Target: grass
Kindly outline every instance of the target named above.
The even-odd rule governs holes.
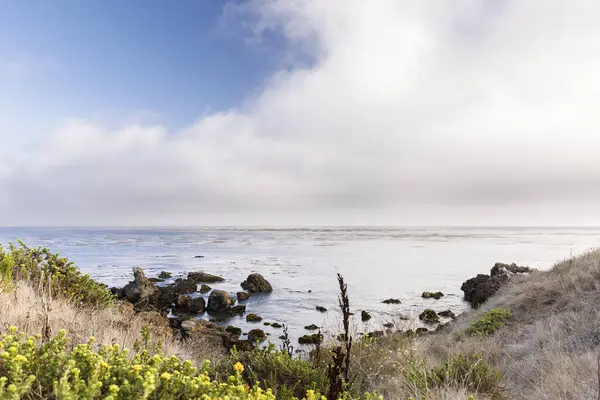
[[[487,312],[479,319],[473,322],[466,331],[466,334],[471,335],[480,335],[487,336],[493,334],[502,327],[511,319],[512,315],[510,310],[502,307],[498,307]]]

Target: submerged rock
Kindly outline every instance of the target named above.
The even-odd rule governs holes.
[[[259,329],[253,329],[248,332],[248,340],[255,342],[261,342],[266,340],[267,336],[263,330]]]
[[[282,328],[282,325],[276,322],[274,323],[272,323],[271,326],[272,328],[276,328],[277,329]]]
[[[395,299],[392,298],[388,299],[385,300],[381,302],[383,303],[386,304],[401,304],[401,301],[399,299]]]
[[[430,324],[438,323],[440,320],[438,315],[435,311],[430,309],[426,309],[419,315],[419,319],[424,322]]]
[[[161,271],[158,276],[158,278],[163,279],[167,279],[172,277],[172,274],[166,271]]]
[[[271,285],[262,275],[257,273],[252,273],[254,274],[250,274],[244,282],[242,282],[241,287],[244,289],[254,293],[269,293],[273,290]]]
[[[308,325],[304,327],[304,329],[309,330],[316,330],[320,328],[314,324],[310,324],[312,325]]]
[[[250,298],[250,294],[246,292],[241,291],[236,293],[236,298],[237,296],[238,301],[245,301],[249,299]]]
[[[427,291],[422,293],[422,297],[425,298],[434,298],[435,300],[439,300],[440,298],[444,296],[445,295],[441,292],[440,291],[436,292],[427,292]]]
[[[213,290],[209,297],[207,309],[210,312],[225,312],[229,310],[234,303],[230,296],[226,291],[220,290]]]
[[[361,311],[361,319],[364,323],[365,322],[371,319],[371,315],[366,311],[362,310],[364,311]]]
[[[225,331],[232,334],[236,336],[240,336],[242,332],[241,328],[230,325],[225,328]]]
[[[206,273],[202,271],[198,271],[200,272],[192,272],[188,273],[188,280],[198,283],[208,283],[221,282],[225,280],[225,279],[219,276]]]
[[[298,340],[299,344],[317,344],[321,343],[323,339],[323,335],[318,333],[316,334],[310,334],[301,336]]]
[[[203,284],[202,284],[199,291],[204,294],[210,292],[212,289],[209,285]]]
[[[450,318],[455,319],[456,317],[456,315],[450,310],[446,310],[444,311],[438,312],[438,315],[442,317]]]
[[[320,306],[316,306],[316,310],[320,312],[327,312],[328,310],[324,307]]]
[[[231,315],[243,315],[246,311],[246,306],[244,305],[239,305],[231,307],[229,311]]]
[[[386,328],[393,328],[394,326],[394,324],[392,323],[385,323],[383,326]]]
[[[263,318],[253,313],[246,315],[246,321],[249,322],[260,322],[264,319]]]

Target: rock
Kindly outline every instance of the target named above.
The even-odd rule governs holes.
[[[201,324],[200,324],[199,320],[193,319],[189,319],[181,322],[180,327],[185,333],[189,334],[199,328]]]
[[[203,284],[202,284],[199,291],[204,294],[210,292],[212,289],[209,285]]]
[[[394,324],[392,323],[385,323],[383,326],[386,328],[393,328],[394,326]]]
[[[221,282],[225,280],[225,279],[219,276],[209,274],[202,271],[198,271],[200,272],[192,272],[188,273],[188,280],[198,283],[208,283]]]
[[[240,336],[242,332],[241,328],[240,328],[230,325],[225,328],[225,331],[232,334],[236,336]]]
[[[161,271],[158,276],[158,278],[163,279],[167,279],[172,277],[172,274],[166,271]]]
[[[308,293],[312,293],[312,289],[311,291],[309,288]]]
[[[447,327],[448,323],[444,324],[439,324],[434,331],[435,332],[439,332],[443,330]]]
[[[164,279],[157,278],[151,277],[147,279],[150,280],[148,281],[155,283],[159,283],[164,282]]]
[[[264,322],[263,325],[268,326],[272,325],[271,324],[270,322]]]
[[[238,301],[245,301],[249,299],[250,295],[250,294],[246,292],[241,292],[241,291],[236,293],[236,298],[237,296]]]
[[[449,318],[455,319],[456,317],[456,315],[450,310],[446,310],[438,313],[439,316]]]
[[[134,280],[130,282],[123,288],[123,292],[128,301],[134,303],[148,299],[157,293],[158,291],[157,287],[150,281],[146,277],[142,269],[138,267],[133,267]]]
[[[314,324],[310,324],[312,325],[308,325],[304,327],[304,329],[309,330],[316,330],[320,328]]]
[[[316,334],[310,334],[301,336],[298,340],[299,344],[317,344],[321,343],[323,339],[323,335],[318,333]]]
[[[380,330],[376,330],[378,331],[373,331],[368,333],[366,336],[370,338],[379,338],[384,336],[384,332]]]
[[[401,301],[399,299],[395,299],[392,298],[388,299],[385,300],[381,302],[383,303],[386,304],[401,304]]]
[[[536,270],[528,267],[523,266],[519,266],[515,263],[509,264],[500,263],[496,263],[492,268],[490,272],[491,276],[499,275],[507,271],[513,274],[527,274]]]
[[[269,293],[273,290],[271,285],[262,275],[257,273],[252,273],[254,274],[250,274],[244,282],[242,282],[241,287],[244,289],[254,293]]]
[[[255,347],[254,343],[248,340],[229,340],[225,345],[228,350],[230,350],[234,347],[237,351],[244,352],[251,351],[255,349]]]
[[[419,319],[424,322],[430,324],[438,323],[440,320],[438,315],[435,311],[430,309],[426,309],[419,315]]]
[[[364,323],[365,322],[371,319],[371,315],[367,312],[363,310],[361,313],[361,319]]]
[[[109,289],[111,293],[114,296],[118,299],[123,299],[125,296],[125,294],[122,288],[111,287],[110,289]]]
[[[422,297],[425,298],[434,298],[435,300],[439,300],[440,298],[444,296],[445,295],[441,292],[427,292],[427,291],[422,293]]]
[[[193,258],[204,258],[204,255],[197,255]]]
[[[264,331],[260,329],[253,329],[248,332],[248,340],[255,342],[260,342],[264,341],[268,338],[267,337]]]
[[[472,308],[476,308],[486,301],[493,295],[515,275],[524,275],[536,270],[526,267],[522,267],[515,264],[510,264],[496,263],[492,268],[490,272],[491,275],[479,274],[475,277],[469,279],[461,285],[461,289],[464,293],[464,299],[471,304]]]
[[[192,298],[190,302],[188,307],[190,312],[197,314],[204,313],[204,312],[206,308],[206,303],[203,297],[196,297],[196,298]]]
[[[224,312],[229,311],[231,306],[233,302],[229,294],[222,290],[213,290],[210,294],[208,302],[207,310],[210,312]]]
[[[423,327],[420,327],[416,329],[415,334],[418,335],[422,335],[430,332],[429,331],[427,328]]]
[[[246,311],[246,306],[244,305],[239,305],[231,307],[229,311],[231,315],[243,315]]]
[[[274,323],[272,323],[271,326],[273,328],[279,329],[282,328],[282,325],[276,322]]]
[[[174,304],[175,302],[175,307],[178,309],[187,310],[191,301],[191,297],[179,294],[176,298]]]
[[[260,322],[264,319],[263,318],[255,314],[252,313],[247,315],[246,320],[248,322]]]
[[[327,312],[327,309],[324,307],[320,306],[316,306],[316,310],[320,312]]]

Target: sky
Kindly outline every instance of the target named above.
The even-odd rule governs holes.
[[[500,225],[521,226],[600,225],[600,27],[600,2],[589,0],[530,2],[514,0],[345,0],[342,7],[339,0],[177,0],[84,1],[0,0],[0,225],[109,226],[296,225]]]

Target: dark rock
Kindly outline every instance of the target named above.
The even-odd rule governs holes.
[[[362,312],[361,310],[361,319],[364,323],[365,322],[371,319],[371,315],[367,312],[363,310]]]
[[[125,294],[122,288],[111,287],[109,290],[117,299],[123,299],[125,296]]]
[[[164,279],[157,278],[153,277],[151,277],[147,279],[150,280],[148,281],[155,283],[159,283],[164,282]]]
[[[236,336],[240,336],[242,332],[241,328],[230,325],[225,328],[225,331],[232,334]]]
[[[238,301],[245,301],[249,299],[250,295],[250,294],[246,292],[240,292],[242,291],[236,293],[236,294]]]
[[[430,309],[426,309],[419,315],[419,319],[424,322],[430,324],[438,323],[440,320],[438,315],[435,311]]]
[[[246,316],[246,321],[249,322],[260,322],[264,319],[263,318],[255,314],[251,313]]]
[[[491,275],[479,274],[475,277],[469,279],[461,285],[461,289],[464,293],[464,299],[471,304],[472,308],[476,308],[486,301],[493,295],[515,275],[525,275],[536,270],[526,267],[522,267],[515,264],[508,264],[496,263],[490,271]]]
[[[205,311],[206,307],[206,303],[203,297],[196,297],[196,298],[192,298],[190,302],[188,307],[190,312],[197,314],[203,313]]]
[[[299,344],[317,344],[321,343],[323,339],[323,335],[318,333],[316,334],[310,334],[301,336],[298,340]]]
[[[270,322],[264,322],[263,325],[268,326],[272,325],[271,324]]]
[[[208,302],[207,310],[210,312],[224,312],[229,311],[233,302],[229,294],[222,290],[213,290],[210,294]]]
[[[393,328],[394,326],[394,324],[392,323],[385,323],[383,326],[386,328]]]
[[[197,255],[193,258],[204,258],[204,255]]]
[[[133,267],[134,280],[130,282],[123,288],[123,292],[128,301],[135,303],[139,301],[143,301],[148,299],[155,295],[158,291],[157,287],[150,281],[146,277],[142,269],[138,267]]]
[[[209,285],[203,284],[202,284],[199,291],[204,294],[210,292],[212,289]]]
[[[191,301],[191,297],[183,295],[179,294],[181,295],[177,295],[177,296],[174,303],[176,308],[181,309],[187,310]]]
[[[281,340],[283,340],[287,339],[286,335],[280,335],[278,338]]]
[[[185,295],[177,295],[175,302],[175,306],[176,310],[181,311],[199,314],[204,312],[206,307],[206,303],[203,297],[193,298]]]
[[[309,330],[316,330],[320,328],[314,324],[310,324],[312,325],[308,325],[304,327],[304,329]]]
[[[316,310],[320,312],[327,312],[327,309],[324,307],[320,306],[316,306]]]
[[[429,333],[429,330],[427,328],[423,327],[420,327],[416,329],[415,334],[417,335],[421,335]]]
[[[448,318],[452,318],[452,319],[456,318],[456,315],[450,310],[446,310],[438,313],[439,316]]]
[[[161,271],[158,276],[158,278],[163,279],[167,279],[172,277],[172,274],[166,271]]]
[[[435,300],[439,300],[440,298],[444,296],[445,295],[441,292],[427,292],[427,291],[422,293],[422,297],[425,298],[434,298]]]
[[[260,342],[264,341],[268,338],[267,337],[264,331],[260,329],[252,329],[252,330],[248,332],[248,340],[255,342]]]
[[[312,289],[311,291],[309,288],[308,293],[312,293]]]
[[[246,311],[246,306],[244,305],[239,305],[231,307],[229,311],[231,315],[243,315]]]
[[[530,273],[534,271],[534,269],[527,267],[523,266],[519,266],[515,263],[509,264],[500,263],[496,263],[492,268],[490,272],[491,276],[500,275],[507,271],[513,274],[526,274]]]
[[[252,273],[254,274],[250,274],[244,282],[242,282],[241,287],[246,290],[250,292],[259,293],[269,293],[273,290],[271,285],[262,275],[257,273]]]
[[[219,276],[214,275],[206,273],[202,271],[198,271],[200,272],[192,272],[188,273],[188,280],[190,280],[197,283],[208,283],[221,282],[225,280],[225,279]]]
[[[271,326],[273,328],[279,329],[282,328],[282,325],[276,322],[274,323],[272,323]]]
[[[392,298],[388,299],[385,300],[381,302],[383,303],[386,304],[401,304],[401,301],[399,299],[395,299]]]

